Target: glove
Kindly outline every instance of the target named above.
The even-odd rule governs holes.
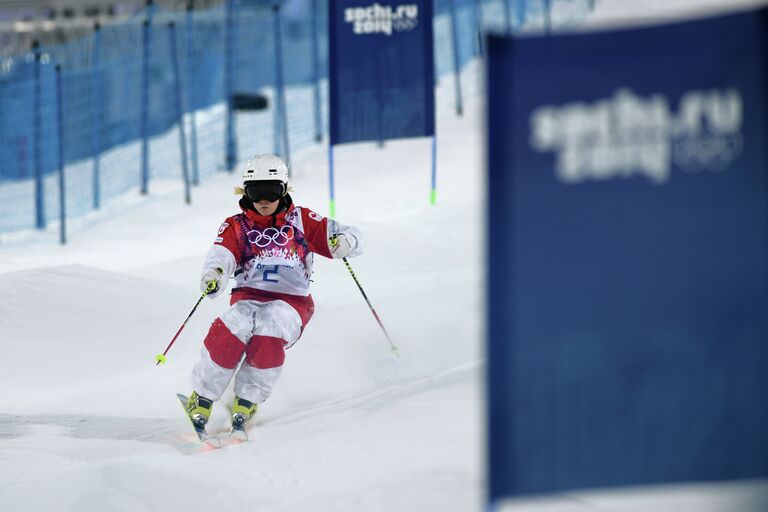
[[[329,245],[333,258],[339,259],[347,257],[353,248],[352,244],[350,241],[349,237],[343,234],[337,234],[329,240]]]
[[[201,292],[208,290],[207,296],[212,299],[216,297],[222,293],[226,287],[226,285],[223,281],[223,268],[217,267],[213,269],[210,269],[204,273],[201,279],[200,286]],[[212,282],[213,284],[213,289],[208,289]]]

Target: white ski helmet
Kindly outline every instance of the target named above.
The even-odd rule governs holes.
[[[244,169],[242,177],[244,188],[247,182],[258,181],[279,181],[287,187],[289,176],[288,168],[282,159],[272,154],[260,154],[249,159]]]

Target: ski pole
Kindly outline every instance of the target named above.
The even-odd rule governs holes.
[[[182,331],[193,314],[204,298],[216,288],[216,282],[212,281],[207,286],[187,317],[180,327],[171,341],[162,354],[158,354],[155,359],[157,365],[167,362],[166,355]]]
[[[399,357],[398,349],[393,342],[366,294],[353,270],[346,257],[345,256],[342,260],[346,266],[349,272],[361,293],[375,318],[382,330],[390,345],[392,351],[395,356]],[[335,237],[331,239],[332,244],[335,245],[336,240]]]

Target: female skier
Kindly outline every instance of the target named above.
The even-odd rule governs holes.
[[[284,364],[285,350],[296,343],[314,312],[314,303],[309,291],[313,253],[332,258],[355,257],[363,252],[363,238],[357,228],[340,224],[303,207],[294,205],[288,190],[288,168],[280,158],[267,153],[249,159],[243,173],[243,188],[236,191],[243,196],[239,202],[242,213],[229,217],[219,228],[217,237],[204,262],[200,286],[202,291],[211,290],[207,296],[214,298],[224,292],[232,275],[236,281],[230,299],[231,307],[214,321],[205,339],[200,361],[193,368],[190,381],[193,391],[186,404],[186,410],[197,429],[203,429],[210,416],[213,402],[221,397],[235,375],[232,427],[240,430],[254,415],[258,405],[268,398]]]

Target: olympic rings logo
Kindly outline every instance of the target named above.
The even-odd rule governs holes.
[[[417,27],[418,23],[418,19],[408,18],[404,18],[402,19],[395,19],[392,21],[394,29],[397,31],[408,31],[413,30]]]
[[[262,231],[256,230],[252,230],[246,233],[246,237],[250,243],[255,245],[260,248],[264,248],[273,243],[281,247],[286,246],[294,237],[294,230],[292,226],[285,225],[279,229],[272,227],[267,228]]]

